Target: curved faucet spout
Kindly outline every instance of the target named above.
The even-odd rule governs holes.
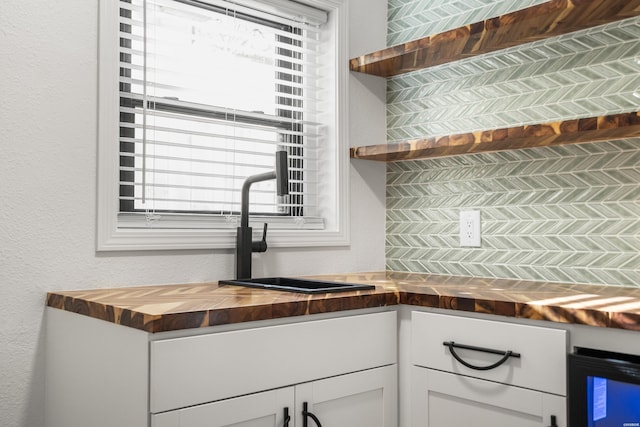
[[[271,171],[273,172],[269,172],[248,177],[244,182],[242,186],[241,195],[241,218],[240,227],[248,227],[249,223],[248,221],[249,213],[249,194],[251,185],[258,182],[274,179],[276,179],[276,175],[275,171]]]
[[[252,248],[265,248],[259,252],[266,252],[266,227],[265,227],[262,241],[256,242],[259,245],[254,245],[252,238],[252,229],[249,225],[249,198],[250,188],[253,183],[274,179],[276,179],[277,195],[282,196],[288,194],[288,163],[286,151],[276,151],[276,166],[275,170],[261,174],[254,175],[247,178],[243,184],[241,194],[241,212],[240,225],[237,229],[236,244],[236,279],[242,279],[251,278],[251,253],[257,251]]]

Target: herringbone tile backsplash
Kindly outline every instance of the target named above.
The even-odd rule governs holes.
[[[387,44],[391,46],[452,29],[469,24],[546,2],[547,0],[401,0],[390,0],[388,4],[388,29]]]
[[[640,286],[640,138],[615,141],[449,157],[436,159],[389,163],[387,175],[387,268],[391,270],[567,282]],[[640,109],[640,19],[635,18],[584,31],[391,78],[388,83],[387,122],[389,141],[442,135],[634,111]],[[446,0],[389,1],[389,45],[395,44],[540,3],[542,1],[484,0],[451,1]],[[482,248],[459,248],[459,210],[479,209],[482,217]]]

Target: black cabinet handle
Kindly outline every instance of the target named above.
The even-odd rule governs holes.
[[[551,423],[549,427],[558,427],[557,422],[556,416],[555,415],[551,415]]]
[[[443,345],[448,347],[453,357],[459,362],[470,369],[479,370],[490,370],[498,367],[507,361],[510,357],[521,358],[521,354],[510,351],[503,351],[480,347],[461,344],[457,344],[453,341],[449,342],[445,341]],[[503,357],[495,363],[487,366],[481,366],[473,365],[465,361],[455,352],[454,348],[466,349],[471,350],[493,354],[502,355]]]
[[[318,427],[322,427],[320,422],[318,418],[312,413],[308,411],[308,403],[304,401],[303,405],[303,409],[302,413],[303,417],[303,427],[308,427],[308,423],[307,419],[310,418],[314,421],[317,426]]]
[[[289,423],[291,419],[289,412],[289,408],[285,406],[284,411],[284,416],[283,427],[289,427]]]

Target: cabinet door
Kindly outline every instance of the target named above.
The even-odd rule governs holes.
[[[557,427],[567,427],[565,398],[541,392],[434,370],[413,366],[412,371],[412,427],[490,426],[495,427],[543,427],[554,426],[551,416],[555,417]]]
[[[163,413],[152,415],[151,427],[224,427],[228,426],[243,427],[293,427],[294,387],[280,389],[245,396]],[[285,425],[285,407],[291,416],[291,421]]]
[[[397,427],[397,365],[387,366],[335,377],[303,384],[296,386],[296,427],[304,427],[303,405],[306,401],[309,412],[317,417],[323,427]],[[316,423],[308,417],[306,426],[311,427],[316,427]]]

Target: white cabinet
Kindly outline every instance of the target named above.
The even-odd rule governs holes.
[[[412,427],[445,427],[463,425],[510,427],[566,427],[566,331],[554,329],[429,313],[412,312],[411,387]]]
[[[383,309],[298,318],[153,334],[57,309],[47,308],[46,426],[51,427],[108,427],[117,426],[148,427],[305,427],[303,408],[317,417],[323,427],[397,427],[399,396],[402,427],[445,427],[461,425],[525,427],[553,425],[567,427],[565,410],[567,330],[425,312],[401,307],[400,342],[396,310]],[[519,353],[494,369],[476,371],[455,359],[445,342]],[[502,355],[454,347],[456,354],[469,365],[493,365]],[[308,417],[306,427],[317,427],[313,419]],[[285,407],[291,420],[286,425]]]
[[[118,425],[137,427],[190,427],[211,426],[259,427],[284,425],[284,408],[289,408],[291,419],[288,427],[304,427],[301,417],[303,403],[328,426],[396,427],[397,423],[397,326],[395,311],[369,312],[321,318],[292,318],[293,322],[277,324],[253,323],[251,328],[239,329],[242,325],[182,331],[156,335],[56,309],[47,309],[47,427],[111,427]]]
[[[315,426],[314,417],[324,426],[339,427],[394,427],[396,423],[396,405],[397,399],[396,370],[395,365],[391,365],[297,385],[280,389],[215,402],[153,415],[151,427],[290,427]],[[304,415],[304,409],[313,415]]]

